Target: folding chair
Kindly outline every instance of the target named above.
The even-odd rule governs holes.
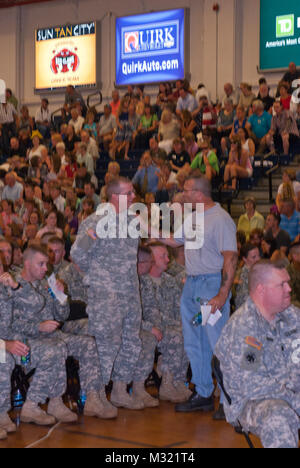
[[[212,361],[212,365],[213,373],[215,377],[217,382],[222,390],[225,397],[229,405],[231,405],[232,401],[229,395],[225,389],[223,381],[223,375],[220,367],[220,363],[216,356],[214,356]],[[244,430],[239,420],[237,420],[237,426],[235,426],[235,428],[236,432],[242,434],[245,438],[250,449],[254,449],[255,448],[251,440],[248,432],[244,431]]]

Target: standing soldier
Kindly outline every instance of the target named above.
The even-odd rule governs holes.
[[[238,419],[245,430],[258,435],[265,448],[298,448],[298,433],[300,409],[300,310],[291,304],[291,289],[289,285],[290,278],[283,263],[275,263],[265,260],[257,263],[252,267],[249,277],[249,297],[244,305],[232,317],[224,329],[215,350],[216,355],[220,362],[225,388],[231,399],[231,405],[225,403],[225,412],[227,421],[234,424]]]
[[[98,223],[103,219],[96,213],[89,217],[82,223],[76,241],[71,250],[71,256],[73,260],[85,274],[85,284],[89,286],[87,311],[89,319],[89,332],[96,340],[100,360],[102,383],[103,390],[112,378],[114,383],[110,401],[117,407],[124,407],[130,409],[143,409],[144,405],[133,393],[131,397],[127,391],[127,384],[133,380],[136,364],[140,354],[141,346],[139,335],[141,322],[141,308],[137,270],[137,255],[139,239],[111,237],[99,238],[96,233]],[[120,178],[111,182],[107,188],[107,197],[116,214],[116,228],[117,234],[120,226],[120,218],[133,202],[135,195],[132,184],[128,179]],[[126,201],[123,208],[121,200]]]

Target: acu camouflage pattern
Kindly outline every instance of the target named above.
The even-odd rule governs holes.
[[[292,305],[279,315],[272,324],[268,323],[259,313],[250,296],[246,302],[232,317],[224,329],[214,352],[220,361],[225,387],[232,400],[231,407],[225,402],[224,407],[228,423],[234,423],[238,418],[245,428],[258,435],[265,447],[298,447],[298,430],[300,410],[300,310]]]
[[[235,304],[237,309],[241,307],[246,301],[249,295],[249,286],[248,288],[249,280],[249,271],[248,266],[244,265],[240,272],[239,279],[239,284],[236,285],[235,292]]]
[[[36,340],[47,349],[49,345],[53,345],[55,348],[59,349],[64,361],[64,369],[66,356],[72,356],[79,361],[80,368],[79,372],[81,387],[85,392],[99,391],[100,387],[100,369],[96,345],[94,338],[87,336],[81,336],[65,333],[59,330],[52,333],[43,333],[39,331],[39,324],[44,321],[53,320],[60,322],[64,322],[69,316],[69,308],[68,303],[62,305],[55,299],[50,294],[44,281],[37,281],[32,284],[23,280],[21,276],[16,278],[22,287],[13,294],[13,317],[12,330],[23,337],[29,339],[29,346],[33,346]],[[66,382],[65,376],[63,382],[64,386]]]
[[[89,217],[82,223],[76,240],[71,250],[71,257],[85,275],[84,283],[88,288],[88,300],[87,313],[89,317],[89,333],[96,338],[97,345],[100,359],[101,373],[103,384],[108,384],[111,379],[128,383],[133,380],[135,368],[141,349],[141,344],[139,335],[141,322],[141,308],[139,290],[139,284],[137,272],[137,253],[140,239],[108,239],[101,239],[96,236],[96,227],[101,218],[95,213]],[[118,216],[117,218],[117,233],[118,231]]]
[[[38,403],[44,403],[47,398],[52,398],[60,396],[65,393],[66,385],[66,369],[65,362],[67,355],[65,346],[59,343],[54,343],[49,340],[30,339],[27,344],[30,348],[31,358],[30,363],[26,367],[26,372],[36,369],[34,375],[31,380],[30,387],[27,396],[28,400]],[[17,330],[14,326],[14,300],[16,292],[12,291],[11,289],[0,286],[0,319],[1,325],[0,338],[6,340],[14,340],[23,341],[25,337],[23,330]],[[20,364],[20,358],[12,356],[10,353],[6,353],[6,364],[0,364],[0,413],[7,412],[10,408],[11,374],[16,364]]]
[[[180,311],[180,299],[183,286],[184,272],[174,277],[164,272],[158,282],[149,275],[140,276],[140,282],[143,316],[141,336],[142,340],[142,350],[136,370],[135,375],[135,380],[140,381],[145,380],[153,369],[155,348],[157,347],[162,354],[162,373],[172,373],[174,381],[185,381],[188,367],[188,360],[184,348],[182,330],[182,325]],[[162,342],[158,343],[151,331],[154,326],[162,332],[163,336]]]

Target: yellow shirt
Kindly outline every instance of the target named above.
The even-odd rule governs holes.
[[[245,232],[247,240],[248,242],[250,235],[251,231],[258,228],[263,230],[265,225],[265,221],[264,218],[259,212],[255,211],[254,216],[249,221],[249,217],[246,213],[239,218],[238,225],[238,230],[241,230]]]

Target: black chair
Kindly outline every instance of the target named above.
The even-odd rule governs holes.
[[[220,363],[216,356],[214,356],[212,362],[212,370],[217,382],[222,390],[225,397],[229,405],[231,405],[232,401],[224,386],[223,379],[223,375],[220,367]],[[251,440],[248,432],[244,431],[244,430],[239,420],[237,420],[237,426],[234,427],[236,432],[243,435],[245,438],[250,449],[254,449],[255,448]]]

